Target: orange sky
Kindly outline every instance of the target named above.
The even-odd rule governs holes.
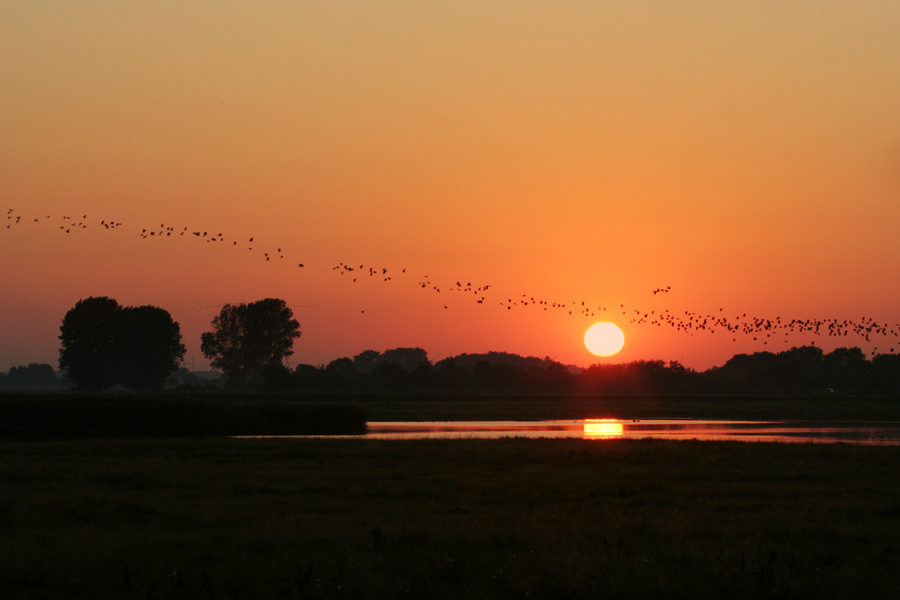
[[[777,350],[814,342],[827,351],[841,345],[900,352],[900,339],[789,335],[775,341],[630,323],[633,311],[817,318],[900,320],[900,3],[880,1],[722,3],[718,2],[204,2],[7,2],[0,4],[0,209],[23,219],[0,233],[0,369],[32,362],[56,363],[60,319],[81,297],[108,295],[127,305],[152,304],[167,309],[182,326],[190,362],[204,367],[198,340],[221,304],[279,296],[293,305],[303,332],[291,362],[320,364],[367,350],[419,345],[435,359],[464,352],[508,351],[576,364],[658,358],[705,370],[740,352]],[[583,332],[597,320],[614,320],[626,331],[626,347],[615,357],[599,360],[582,347]],[[500,305],[523,295],[553,302],[627,308],[587,317],[541,306]],[[193,236],[144,240],[139,233],[162,225],[223,234],[225,242],[207,243]],[[392,280],[342,275],[331,269],[340,263],[389,269]],[[457,282],[491,286],[484,298],[447,291]],[[68,234],[58,228],[64,215],[89,225]],[[101,228],[100,219],[123,223],[114,231]]]

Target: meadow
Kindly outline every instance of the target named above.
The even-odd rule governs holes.
[[[0,589],[5,598],[799,598],[897,597],[900,587],[900,447],[637,440],[434,440],[160,438],[123,440],[0,441]]]

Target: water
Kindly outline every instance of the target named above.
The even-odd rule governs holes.
[[[848,443],[870,445],[900,445],[900,422],[831,422],[747,421],[674,419],[651,419],[633,420],[611,419],[587,419],[581,420],[523,421],[382,422],[369,422],[366,439],[439,439],[524,437],[530,438],[633,439],[653,438],[658,439],[716,441],[726,440],[792,443]]]

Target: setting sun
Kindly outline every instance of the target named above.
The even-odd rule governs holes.
[[[595,355],[605,357],[611,356],[616,354],[621,350],[624,345],[625,339],[624,334],[620,328],[612,323],[606,322],[602,322],[594,325],[587,330],[584,337],[584,342],[587,349]]]

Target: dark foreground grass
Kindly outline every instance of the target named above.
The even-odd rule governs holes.
[[[0,443],[0,594],[4,598],[846,598],[886,598],[900,595],[900,447],[609,440],[462,440],[206,439]]]

